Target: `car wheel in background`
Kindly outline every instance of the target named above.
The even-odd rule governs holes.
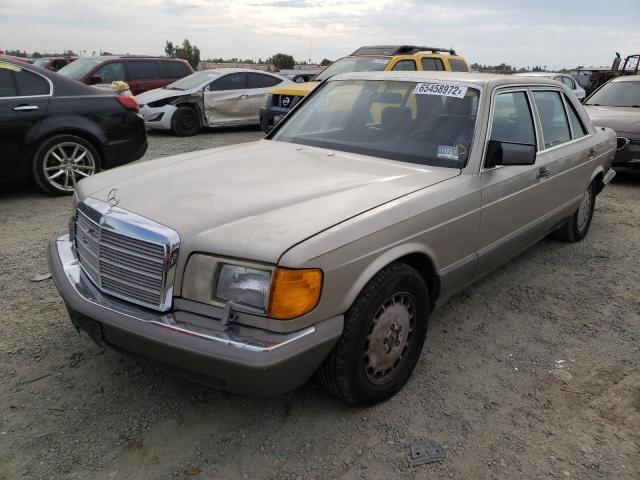
[[[197,112],[193,108],[187,107],[179,107],[173,114],[171,122],[173,132],[179,136],[194,136],[201,128]]]
[[[424,280],[416,270],[407,264],[396,262],[381,271],[369,281],[345,315],[343,333],[333,350],[318,371],[319,380],[334,395],[349,404],[373,404],[393,396],[408,380],[420,356],[426,336],[430,305],[427,287]]]
[[[58,135],[48,139],[39,146],[35,153],[33,161],[33,177],[38,186],[49,193],[56,195],[68,195],[74,192],[76,182],[100,171],[100,157],[98,152],[89,142],[82,138],[74,135]]]
[[[568,221],[560,228],[553,232],[553,236],[560,240],[571,243],[580,241],[585,238],[589,229],[592,219],[595,207],[596,196],[594,183],[591,183],[589,187],[584,193],[578,209]]]

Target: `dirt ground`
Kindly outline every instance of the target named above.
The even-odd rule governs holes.
[[[45,248],[48,241],[65,230],[70,212],[70,198],[51,198],[34,189],[16,188],[0,191],[0,473],[0,479],[361,479],[640,479],[640,177],[620,176],[600,195],[590,233],[582,243],[570,245],[546,239],[433,314],[423,356],[407,386],[391,400],[369,409],[348,407],[330,398],[313,378],[301,389],[276,399],[257,399],[225,393],[178,379],[109,350],[101,350],[85,335],[77,335],[51,280],[32,282],[30,277],[47,271]],[[151,135],[147,158],[260,138],[259,129],[210,131],[190,139],[178,139],[170,135]],[[447,455],[443,462],[417,467],[408,465],[409,444],[421,435],[440,441]]]

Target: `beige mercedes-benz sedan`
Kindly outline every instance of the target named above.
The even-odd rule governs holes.
[[[597,195],[612,178],[616,138],[612,129],[594,127],[579,102],[566,86],[546,79],[463,73],[427,72],[390,72],[339,75],[325,82],[291,112],[263,141],[197,152],[126,166],[79,181],[69,233],[52,241],[49,250],[50,270],[76,327],[89,333],[96,341],[149,360],[171,372],[224,389],[260,395],[276,395],[302,385],[315,371],[331,393],[349,403],[370,404],[389,398],[407,382],[420,356],[431,311],[454,294],[550,233],[567,242],[581,241],[589,229]]]

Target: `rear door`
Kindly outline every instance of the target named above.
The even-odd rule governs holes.
[[[133,95],[137,95],[149,90],[165,86],[168,82],[161,78],[158,61],[154,60],[128,60],[124,62],[127,78],[127,82]]]
[[[51,84],[46,78],[36,73],[8,64],[0,64],[0,179],[5,180],[23,177],[29,170],[29,166],[33,149],[33,140],[36,136],[39,126],[46,113],[52,92]]]
[[[248,124],[259,124],[259,111],[264,102],[266,94],[274,87],[282,83],[282,79],[271,75],[252,72],[247,72],[247,90],[245,93],[246,97],[241,96],[240,102],[245,104],[241,106],[242,114]]]
[[[247,76],[245,72],[234,72],[223,76],[215,80],[205,87],[204,92],[204,99],[205,115],[209,126],[229,124],[240,124],[246,121],[247,114],[246,109],[247,87]]]

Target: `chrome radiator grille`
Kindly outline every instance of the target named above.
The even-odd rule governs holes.
[[[74,226],[74,242],[79,261],[85,273],[101,291],[146,307],[164,311],[170,309],[174,275],[174,269],[179,246],[179,238],[175,231],[142,217],[93,199],[87,199],[78,205]]]

